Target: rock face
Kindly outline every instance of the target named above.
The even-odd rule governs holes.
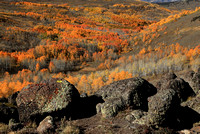
[[[104,118],[105,117],[111,117],[115,116],[118,112],[128,107],[133,107],[131,108],[137,109],[139,108],[147,111],[148,107],[147,97],[154,95],[157,91],[156,88],[147,81],[141,78],[130,78],[132,79],[128,79],[115,82],[109,85],[103,87],[98,91],[95,94],[95,95],[103,97],[102,98],[105,102],[101,104],[98,104],[96,108],[97,108],[97,112],[101,112]]]
[[[78,90],[71,84],[67,81],[63,79],[49,79],[51,80],[43,81],[39,84],[35,84],[24,87],[18,95],[16,99],[19,115],[19,117],[20,121],[25,122],[32,118],[31,117],[40,115],[49,114],[58,114],[65,113],[65,115],[70,114],[70,112],[69,111],[73,109],[72,104],[79,100],[80,96]]]
[[[182,79],[177,77],[174,73],[170,73],[166,75],[164,79],[158,82],[156,88],[157,86],[158,90],[173,89],[177,94],[181,101],[182,102],[186,101],[188,97],[196,95],[195,94],[193,90],[187,82]]]
[[[19,120],[18,117],[18,112],[16,106],[13,105],[8,103],[0,103],[0,122],[8,123],[10,119],[14,119]]]

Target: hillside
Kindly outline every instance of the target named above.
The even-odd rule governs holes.
[[[160,3],[156,4],[143,1],[133,0],[75,0],[71,1],[59,0],[37,0],[17,1],[0,0],[0,116],[0,133],[65,133],[100,133],[134,133],[138,134],[161,133],[178,133],[183,134],[192,132],[199,133],[200,109],[199,110],[200,100],[200,37],[200,8],[199,1],[195,1]]]
[[[145,1],[155,3],[167,3],[171,2],[182,1],[180,0],[142,0]]]
[[[198,70],[199,64],[199,45],[198,20],[191,21],[193,18],[198,17],[199,9],[186,11],[182,11],[170,10],[158,5],[139,1],[127,2],[118,4],[117,1],[108,2],[107,6],[100,2],[92,2],[88,5],[87,1],[80,6],[75,2],[64,4],[63,1],[41,2],[37,1],[31,2],[4,2],[0,4],[0,13],[1,37],[0,44],[1,54],[1,72],[2,76],[1,89],[1,95],[6,96],[13,92],[18,91],[26,85],[44,80],[50,77],[61,77],[67,79],[78,88],[80,92],[85,92],[92,93],[102,86],[109,84],[115,81],[138,76],[142,76],[147,77],[165,74],[171,70],[176,71],[188,70],[189,69]]]
[[[187,14],[182,14],[180,18],[172,17],[171,16],[172,20],[170,20],[170,17],[165,20],[169,19],[169,22],[161,26],[164,27],[164,30],[158,32],[159,36],[160,34],[159,38],[157,38],[151,41],[152,42],[147,45],[154,46],[156,46],[160,44],[169,45],[178,43],[185,47],[191,48],[198,45],[200,40],[198,37],[200,36],[199,29],[199,20],[200,16],[199,15],[200,11],[198,11],[188,15]],[[148,32],[148,30],[144,30],[144,32]]]
[[[119,33],[121,29],[128,29],[132,28],[140,30],[144,26],[152,23],[153,22],[170,15],[173,12],[160,6],[142,2],[129,2],[118,4],[114,1],[110,2],[106,2],[106,5],[103,5],[103,2],[94,2],[90,1],[90,5],[87,5],[88,1],[79,1],[65,4],[64,2],[60,1],[56,2],[52,1],[53,4],[48,4],[48,2],[42,2],[43,4],[32,3],[26,2],[1,2],[0,7],[0,15],[1,31],[0,36],[1,34],[0,50],[13,51],[18,51],[27,50],[36,46],[45,38],[48,38],[48,36],[54,36],[57,37],[57,35],[48,35],[45,37],[46,31],[51,31],[53,29],[57,30],[60,32],[55,22],[58,24],[58,22],[63,23],[63,21],[67,16],[66,23],[71,25],[82,26],[80,27],[86,26],[92,30],[96,31],[93,27],[101,28],[116,29],[116,32],[119,28]],[[46,30],[44,26],[48,27],[50,30]],[[59,37],[59,41],[63,38]],[[57,15],[60,19],[56,18]],[[123,20],[123,16],[126,16]],[[54,40],[54,37],[50,38]],[[132,18],[135,17],[135,19]]]
[[[185,1],[180,1],[165,3],[156,3],[163,6],[166,8],[178,10],[194,10],[195,8],[200,6],[200,1],[198,0],[183,0]]]

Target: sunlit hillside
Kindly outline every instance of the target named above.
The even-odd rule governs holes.
[[[86,1],[77,0],[67,3],[63,1],[41,1],[35,0],[28,2],[14,2],[0,1],[0,65],[1,69],[0,96],[6,96],[20,90],[25,86],[31,83],[36,83],[51,77],[55,77],[64,78],[76,86],[80,92],[93,93],[103,86],[118,80],[139,76],[154,76],[172,71],[179,71],[191,69],[196,70],[199,68],[199,56],[200,52],[199,39],[199,27],[198,20],[194,19],[200,12],[200,8],[190,11],[186,11],[170,10],[158,5],[140,1],[128,1],[124,2],[107,0],[103,1],[90,1],[90,4]],[[189,39],[195,37],[190,41]]]

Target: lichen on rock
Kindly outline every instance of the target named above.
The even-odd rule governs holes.
[[[42,81],[41,83],[37,84],[33,84],[23,88],[16,99],[19,113],[20,121],[25,121],[36,115],[42,115],[46,113],[52,113],[56,111],[66,110],[70,110],[72,107],[72,103],[79,100],[80,96],[78,90],[71,84],[67,81],[63,79],[50,79],[46,81]]]
[[[111,84],[103,87],[94,94],[98,96],[99,96],[103,97],[102,98],[105,102],[101,104],[97,105],[97,112],[101,112],[104,118],[105,117],[112,117],[116,115],[117,115],[118,112],[123,110],[129,107],[131,107],[135,109],[141,109],[146,110],[148,109],[148,105],[147,98],[150,96],[154,95],[157,91],[155,87],[147,81],[139,77],[137,77],[135,78],[127,79],[115,82],[114,82]]]

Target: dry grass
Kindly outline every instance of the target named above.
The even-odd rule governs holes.
[[[66,126],[63,130],[61,134],[80,134],[81,133],[79,128],[75,126],[71,125],[67,125],[69,126]]]
[[[0,133],[7,133],[9,129],[8,125],[1,123],[0,124]]]

